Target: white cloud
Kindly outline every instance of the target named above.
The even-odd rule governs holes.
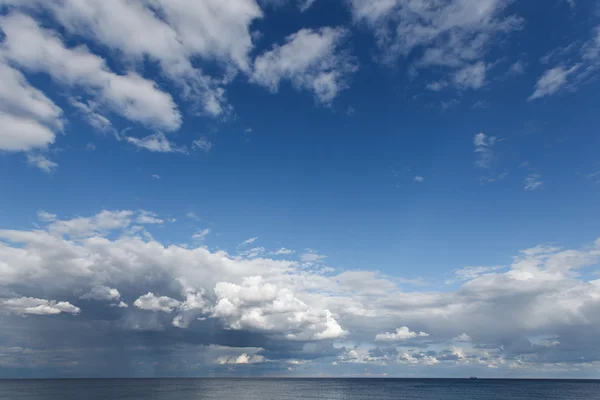
[[[255,258],[260,256],[265,253],[266,249],[263,247],[255,247],[248,250],[241,253],[240,253],[239,257],[246,258]]]
[[[210,234],[211,230],[210,228],[206,228],[204,229],[199,231],[194,234],[193,233],[192,239],[195,240],[202,241],[204,240],[206,236]]]
[[[226,282],[218,282],[214,289],[217,300],[212,316],[225,320],[230,329],[263,332],[289,340],[316,340],[340,338],[346,334],[330,311],[313,308],[300,299],[296,297],[292,291],[286,288],[280,288],[275,285],[264,281],[261,276],[243,278],[242,284],[238,285]]]
[[[250,238],[239,244],[241,245],[238,246],[243,246],[248,245],[254,243],[257,239],[258,241],[258,237],[253,237],[251,238]]]
[[[55,32],[40,27],[37,22],[30,17],[19,13],[13,13],[0,18],[0,23],[6,36],[0,50],[0,54],[9,60],[32,72],[45,72],[58,82],[91,91],[96,99],[116,113],[128,119],[153,127],[169,130],[177,130],[181,123],[181,116],[171,96],[159,90],[154,82],[145,79],[135,73],[129,73],[125,75],[118,75],[110,71],[103,59],[91,53],[86,47],[67,48]]]
[[[538,246],[521,251],[504,270],[468,270],[457,289],[404,291],[399,278],[383,276],[372,271],[349,271],[333,274],[317,265],[307,267],[305,263],[263,257],[246,259],[201,247],[167,244],[126,234],[137,214],[130,211],[105,211],[103,216],[80,217],[65,221],[49,216],[50,223],[30,230],[0,230],[0,284],[4,310],[11,313],[46,312],[43,306],[58,308],[50,301],[37,300],[32,304],[6,303],[7,299],[22,298],[3,290],[44,298],[62,298],[88,292],[96,286],[127,289],[127,293],[151,293],[138,299],[141,308],[158,311],[157,315],[131,310],[127,313],[153,318],[158,325],[162,319],[173,319],[164,329],[185,328],[195,323],[199,317],[213,319],[216,326],[268,336],[268,340],[313,341],[342,338],[350,343],[370,343],[378,336],[425,338],[408,329],[384,334],[390,326],[418,327],[439,344],[449,343],[462,332],[476,333],[471,347],[481,344],[506,349],[492,358],[483,355],[484,349],[464,351],[456,348],[433,355],[412,353],[410,358],[396,354],[374,355],[357,348],[355,362],[425,363],[423,356],[431,356],[443,363],[465,363],[475,360],[485,366],[499,364],[503,357],[509,358],[510,343],[526,337],[548,336],[561,345],[544,348],[544,356],[562,360],[574,342],[585,357],[592,357],[599,344],[585,335],[600,330],[600,281],[588,278],[587,268],[596,266],[600,260],[600,239],[578,249],[563,249],[553,246]],[[60,232],[81,233],[63,238]],[[352,362],[346,354],[341,362]],[[529,353],[537,348],[527,345]],[[469,358],[477,350],[477,358]],[[533,354],[529,361],[536,362]]]
[[[491,164],[494,159],[494,153],[492,149],[495,145],[496,141],[496,137],[492,136],[488,136],[483,133],[479,133],[474,136],[475,151],[477,154],[476,166],[482,168],[489,168]]]
[[[27,154],[27,161],[29,165],[36,167],[47,173],[52,173],[58,166],[58,164],[50,160],[43,155],[39,154],[33,154],[29,153],[31,154]]]
[[[456,270],[455,273],[456,278],[463,281],[467,280],[471,280],[485,274],[493,273],[493,272],[503,268],[502,266],[494,266],[490,267],[480,266],[475,267],[467,267]]]
[[[480,88],[484,85],[485,81],[487,67],[485,63],[481,62],[478,62],[472,65],[469,65],[460,69],[454,73],[452,78],[455,86],[461,89],[476,89]]]
[[[22,4],[48,9],[68,32],[85,37],[119,53],[126,59],[140,62],[149,59],[157,63],[162,73],[179,87],[186,98],[198,103],[202,112],[211,116],[223,115],[228,112],[223,86],[231,77],[233,70],[249,71],[248,56],[253,47],[249,26],[254,20],[262,17],[262,13],[255,0],[238,0],[234,3],[217,0],[208,0],[191,4],[180,0],[150,0],[143,2],[133,2],[125,0],[115,0],[108,2],[89,0],[64,0],[59,3],[34,0],[5,0],[5,3]],[[222,76],[212,77],[207,75],[192,61],[197,58],[210,61],[218,61],[223,67]]]
[[[88,124],[89,124],[97,131],[103,133],[111,133],[117,135],[115,130],[112,125],[111,121],[103,115],[96,111],[99,106],[92,101],[84,102],[79,99],[75,98],[70,98],[69,101],[72,106],[82,115],[83,115]]]
[[[343,90],[347,88],[347,77],[355,71],[356,67],[350,57],[340,48],[347,33],[344,29],[326,27],[317,30],[303,29],[287,37],[285,43],[261,54],[254,59],[254,68],[251,79],[254,82],[267,87],[273,92],[277,92],[281,81],[288,79],[296,89],[304,89],[312,91],[318,102],[327,105]]]
[[[0,299],[0,310],[10,313],[25,315],[54,315],[62,313],[77,314],[82,310],[68,302],[60,302],[49,300],[27,297],[19,297],[21,298],[4,299]]]
[[[531,173],[525,178],[523,182],[524,186],[524,189],[528,191],[533,191],[539,189],[543,186],[543,182],[541,179],[541,175],[537,173]]]
[[[257,354],[251,355],[246,354],[248,353],[243,353],[238,356],[222,356],[217,358],[215,362],[222,365],[229,364],[233,364],[237,365],[242,364],[253,364],[266,362],[264,356],[258,355]]]
[[[33,149],[44,148],[55,142],[55,134],[63,130],[62,110],[40,91],[31,86],[22,73],[6,64],[0,57],[0,99],[0,150],[11,151],[28,151]]]
[[[294,253],[295,251],[290,249],[284,248],[280,248],[280,249],[274,252],[273,254],[276,255],[288,255]]]
[[[104,286],[94,286],[90,292],[86,293],[79,298],[81,299],[88,300],[111,301],[116,300],[120,300],[121,295],[117,289],[112,288]]]
[[[425,180],[425,178],[419,175],[417,175],[416,177],[415,175],[414,181],[418,183],[423,183]]]
[[[497,38],[523,26],[523,21],[520,17],[505,14],[510,0],[490,0],[478,1],[475,6],[471,1],[459,0],[449,0],[445,1],[431,0],[414,1],[410,0],[349,0],[355,20],[366,23],[373,31],[386,60],[392,61],[401,56],[406,57],[417,50],[421,53],[415,65],[416,69],[431,66],[442,66],[452,69],[473,68],[468,66],[479,65],[473,70],[478,74],[471,79],[464,73],[460,73],[454,78],[459,86],[477,88],[483,84],[485,75],[485,66],[475,63],[485,57]]]
[[[388,333],[377,334],[375,337],[375,341],[392,342],[403,341],[414,338],[421,337],[428,337],[430,334],[423,332],[418,332],[410,331],[408,327],[404,326],[403,327],[397,328],[396,332],[392,333],[386,332]]]
[[[524,73],[525,71],[525,64],[520,60],[519,60],[515,62],[509,67],[509,72],[508,70],[509,75],[520,75]]]
[[[166,296],[162,296],[158,297],[150,292],[135,300],[134,306],[140,309],[150,311],[170,313],[174,311],[180,307],[181,303],[174,299]]]
[[[55,214],[49,213],[43,210],[39,210],[37,214],[39,219],[42,221],[46,222],[50,222],[55,220],[57,219],[57,215]]]
[[[193,212],[187,212],[186,215],[186,217],[190,219],[199,220],[200,218]]]
[[[437,92],[442,90],[448,86],[448,82],[445,80],[439,80],[441,81],[436,81],[428,83],[426,86],[427,89]]]
[[[166,137],[163,133],[156,133],[140,139],[140,138],[131,137],[129,136],[125,137],[126,141],[140,148],[146,149],[152,152],[162,152],[166,153],[177,152],[185,153],[186,151],[173,145]]]
[[[92,217],[79,217],[68,220],[60,220],[56,219],[51,221],[48,225],[48,232],[55,235],[63,235],[74,237],[83,237],[90,236],[104,232],[127,227],[130,225],[133,212],[129,211],[109,211],[105,210]]]
[[[139,214],[136,221],[139,224],[162,224],[164,223],[164,219],[159,218],[157,214],[153,212],[144,210],[140,210]]]
[[[551,95],[557,92],[568,84],[568,76],[577,70],[578,66],[574,66],[568,70],[561,66],[560,67],[556,67],[546,71],[539,79],[536,84],[534,93],[529,97],[529,101],[550,95]]]
[[[453,341],[458,342],[471,342],[472,340],[472,338],[468,335],[469,334],[463,333],[453,338]]]
[[[156,174],[152,174],[152,178],[156,180],[160,180],[161,178],[160,176]]]
[[[210,151],[212,147],[212,143],[207,139],[204,137],[200,137],[202,138],[197,139],[192,142],[192,148],[208,152]]]

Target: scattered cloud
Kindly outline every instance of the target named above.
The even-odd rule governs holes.
[[[81,310],[68,302],[60,301],[61,302],[29,297],[19,297],[21,298],[4,299],[0,299],[0,311],[22,315],[54,315],[63,313],[74,314],[79,314]]]
[[[415,175],[414,181],[418,183],[422,183],[426,180],[425,179],[423,176],[417,175],[416,177]]]
[[[537,173],[531,173],[524,179],[523,183],[524,185],[524,189],[528,191],[533,191],[539,189],[543,186],[543,182],[541,179],[541,175]]]
[[[157,214],[153,212],[144,210],[140,210],[137,218],[136,221],[138,224],[162,224],[164,223],[164,219],[159,218]]]
[[[485,84],[485,80],[487,68],[486,64],[483,62],[478,62],[476,63],[462,68],[455,72],[452,77],[454,85],[458,88],[463,89],[479,89]]]
[[[472,340],[472,338],[468,335],[469,334],[463,333],[453,338],[453,341],[458,342],[471,342]]]
[[[137,308],[144,310],[150,311],[170,313],[180,307],[181,303],[178,301],[169,297],[163,296],[159,297],[150,292],[135,300],[134,305]]]
[[[428,337],[430,334],[423,332],[418,332],[410,331],[408,327],[404,326],[396,329],[396,332],[392,333],[386,332],[388,333],[377,334],[375,337],[375,341],[388,342],[392,342],[405,341],[409,339],[420,337]]]
[[[160,176],[156,174],[152,174],[152,175],[151,177],[156,180],[160,180],[161,178]]]
[[[275,255],[287,255],[292,254],[296,251],[285,248],[280,248],[280,249],[272,253]]]
[[[141,138],[129,137],[130,136],[124,137],[126,141],[140,148],[146,149],[152,152],[159,152],[170,153],[175,152],[186,153],[185,149],[174,146],[166,137],[163,133],[156,133],[140,139]]]
[[[236,365],[245,364],[252,364],[261,363],[265,362],[265,358],[263,356],[255,354],[253,355],[248,355],[247,353],[243,353],[238,356],[222,356],[216,359],[215,362],[221,365],[232,364]]]
[[[559,66],[546,71],[539,79],[536,84],[534,93],[529,97],[529,101],[554,94],[567,85],[569,75],[577,70],[578,66],[574,66],[569,69]]]
[[[300,259],[302,262],[309,263],[316,263],[323,262],[323,260],[328,256],[317,254],[311,251],[309,251],[300,255]]]
[[[91,291],[79,297],[81,298],[79,299],[88,300],[111,301],[116,300],[120,300],[121,295],[117,289],[111,288],[104,286],[96,286],[91,289]]]
[[[477,155],[476,166],[480,168],[489,168],[495,157],[493,149],[497,141],[496,137],[487,135],[483,133],[479,133],[474,136],[475,151]]]
[[[50,160],[45,156],[41,154],[33,154],[29,153],[27,156],[27,160],[28,164],[35,167],[40,169],[46,173],[51,173],[55,171],[58,166],[58,164]]]
[[[525,64],[523,61],[519,60],[515,62],[509,67],[508,74],[514,76],[523,74],[525,71]]]
[[[315,30],[303,29],[287,37],[284,44],[273,48],[257,56],[254,62],[254,68],[251,79],[255,83],[265,86],[273,92],[277,92],[281,81],[288,80],[295,88],[309,90],[313,93],[318,103],[328,106],[340,92],[347,88],[347,81],[349,77],[357,68],[353,60],[341,47],[347,34],[344,29],[327,27]]]
[[[211,229],[210,228],[206,228],[204,229],[199,231],[192,235],[192,238],[193,240],[202,241],[211,233]]]
[[[239,246],[243,246],[248,245],[254,243],[257,239],[258,241],[258,237],[253,237],[246,240],[239,244]]]
[[[200,137],[202,138],[197,139],[192,142],[192,148],[207,152],[209,152],[210,151],[212,147],[212,143],[207,139],[204,137]]]

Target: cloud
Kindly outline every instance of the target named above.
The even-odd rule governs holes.
[[[29,297],[19,297],[21,298],[4,299],[0,299],[0,310],[5,312],[23,315],[54,315],[64,313],[75,314],[79,314],[81,310],[68,302],[60,302],[48,300]]]
[[[425,178],[419,175],[417,175],[416,177],[415,175],[414,181],[418,183],[423,183],[425,180]]]
[[[144,210],[140,210],[139,214],[136,221],[139,224],[162,224],[164,223],[164,219],[159,218],[157,214],[153,212]]]
[[[326,309],[322,310],[314,309],[297,297],[288,288],[278,288],[275,284],[267,283],[259,276],[244,278],[241,285],[224,282],[218,282],[214,288],[217,300],[212,316],[223,318],[230,329],[264,332],[276,337],[289,340],[316,340],[340,338],[346,334],[330,311]]]
[[[0,88],[0,150],[11,151],[29,151],[35,149],[45,148],[55,141],[56,133],[63,131],[62,110],[39,90],[31,86],[22,73],[6,64],[0,56],[0,80],[2,84]]]
[[[157,133],[145,137],[141,139],[127,136],[125,139],[128,142],[140,148],[146,149],[152,152],[157,152],[170,153],[175,152],[186,153],[185,149],[179,148],[171,144],[171,143],[166,137],[163,133]]]
[[[132,357],[131,335],[146,331],[161,351],[181,346],[189,354],[200,345],[216,344],[238,347],[261,347],[266,360],[287,359],[314,360],[317,367],[333,361],[346,365],[365,363],[390,366],[394,373],[396,366],[408,365],[497,368],[501,377],[517,359],[526,364],[530,371],[540,371],[544,366],[585,361],[586,368],[600,360],[599,344],[596,333],[600,327],[599,281],[593,279],[593,269],[600,261],[600,238],[576,249],[540,245],[522,250],[504,269],[465,269],[457,288],[403,291],[401,279],[366,270],[334,272],[315,264],[267,258],[242,258],[199,246],[171,244],[127,233],[139,212],[119,210],[68,219],[39,213],[47,222],[30,230],[0,230],[0,295],[3,312],[0,328],[6,344],[29,346],[12,335],[42,343],[44,348],[60,348],[60,343],[69,342],[73,348],[88,352],[79,367],[97,365],[98,356],[89,350],[99,345],[96,338],[110,333],[119,344],[118,351]],[[92,304],[74,296],[116,297],[111,288],[118,288],[120,297],[135,299],[134,307],[119,308],[120,300],[106,300],[108,304]],[[33,313],[74,313],[81,308],[80,317],[66,319],[61,316],[45,318],[42,326],[35,319],[17,317]],[[418,347],[418,351],[405,353],[375,346],[396,341]],[[459,348],[455,339],[465,332],[473,335],[471,342]],[[118,349],[102,341],[104,360]],[[538,337],[551,338],[552,346],[529,342]],[[187,359],[178,352],[170,362],[180,365]],[[209,354],[205,364],[225,354]],[[75,361],[73,353],[63,353],[67,360]],[[257,354],[244,349],[234,353],[237,358],[241,353]],[[38,348],[35,355],[40,359],[46,357]],[[363,347],[352,348],[349,343],[361,343]],[[65,303],[39,299],[65,299]],[[389,326],[403,327],[389,333]],[[414,344],[406,340],[427,339]],[[344,347],[334,348],[332,340]],[[431,336],[418,336],[421,330]],[[406,327],[420,327],[414,332]]]
[[[482,168],[489,168],[491,164],[494,159],[494,155],[493,148],[495,146],[497,139],[493,136],[488,136],[483,133],[479,133],[474,136],[475,151],[477,154],[476,166]]]
[[[116,229],[125,228],[129,226],[131,222],[131,216],[135,213],[126,210],[120,211],[111,211],[105,210],[92,217],[79,217],[68,220],[53,219],[48,225],[48,232],[54,235],[77,237],[87,237],[104,232]]]
[[[157,88],[155,83],[131,72],[125,75],[118,75],[109,70],[104,59],[91,53],[86,47],[67,48],[57,34],[52,31],[42,28],[31,17],[18,13],[13,13],[0,18],[0,23],[6,36],[0,48],[0,55],[31,72],[43,72],[48,74],[59,83],[82,88],[93,93],[96,100],[114,112],[130,120],[139,122],[149,127],[155,127],[171,131],[178,129],[181,123],[181,116],[171,96]]]
[[[472,340],[472,338],[468,335],[465,333],[463,333],[453,338],[453,341],[458,342],[471,342]]]
[[[539,79],[536,84],[534,92],[529,98],[529,101],[554,94],[567,85],[569,75],[570,75],[577,70],[578,66],[574,66],[568,70],[561,66],[547,70]]]
[[[500,266],[487,267],[483,266],[479,266],[477,267],[467,267],[459,269],[455,271],[455,275],[457,279],[462,281],[474,279],[482,275],[492,273],[504,267]]]
[[[156,174],[152,174],[152,178],[156,180],[160,180],[161,178],[160,176]]]
[[[192,239],[195,240],[199,241],[203,241],[207,235],[208,236],[210,234],[211,230],[210,228],[206,228],[204,229],[199,231],[192,235]]]
[[[87,300],[111,301],[116,300],[120,300],[121,295],[117,289],[111,288],[104,286],[94,286],[91,291],[81,296],[80,295],[80,299]]]
[[[212,143],[207,139],[203,137],[198,139],[197,139],[192,142],[192,148],[208,152],[210,151],[212,147]]]
[[[514,76],[523,74],[525,71],[525,63],[520,60],[519,60],[515,62],[509,67],[508,74]]]
[[[328,256],[317,254],[311,251],[304,253],[300,255],[300,259],[302,262],[309,263],[316,263],[321,262]]]
[[[38,168],[47,173],[52,173],[58,166],[58,164],[50,160],[43,155],[39,154],[27,154],[27,160],[28,164]]]
[[[273,48],[257,56],[254,61],[254,69],[250,80],[266,87],[276,93],[282,80],[289,80],[294,87],[311,91],[319,103],[326,105],[330,104],[341,91],[347,88],[347,79],[357,68],[349,55],[344,52],[341,48],[347,33],[344,29],[327,27],[315,30],[309,29],[302,29],[286,38],[285,44]]]
[[[250,238],[239,244],[241,245],[238,246],[243,246],[248,245],[254,243],[257,239],[258,241],[258,237],[253,237],[251,238]]]
[[[55,220],[57,219],[57,215],[55,214],[49,213],[43,210],[39,210],[37,214],[39,219],[42,221],[46,222],[50,222]]]
[[[272,253],[275,255],[288,255],[293,253],[296,251],[284,248],[280,248],[280,249]]]
[[[162,296],[158,297],[150,292],[135,300],[134,305],[135,307],[143,310],[150,311],[170,313],[180,307],[181,303],[174,299],[166,296]]]
[[[524,186],[524,189],[528,191],[533,191],[539,189],[543,186],[543,182],[541,179],[541,175],[537,173],[531,173],[525,178],[523,182]]]
[[[485,83],[485,79],[487,67],[485,63],[481,62],[476,63],[462,68],[455,72],[452,77],[454,85],[458,88],[463,89],[478,89],[482,87]]]
[[[222,356],[216,359],[215,362],[222,365],[231,364],[237,365],[244,364],[252,364],[261,363],[265,362],[265,358],[263,356],[254,354],[255,355],[248,355],[247,353],[243,353],[238,356]]]
[[[86,102],[88,103],[83,102],[78,99],[74,98],[70,98],[69,101],[72,106],[82,115],[83,115],[88,124],[93,127],[97,131],[103,133],[111,133],[117,136],[117,133],[114,128],[110,120],[100,113],[96,111],[98,105],[91,101]],[[91,148],[88,149],[92,150]]]
[[[509,33],[522,27],[523,18],[505,13],[510,0],[487,0],[479,2],[476,7],[462,0],[450,0],[442,2],[435,0],[414,1],[408,0],[349,0],[355,21],[364,23],[372,29],[383,54],[384,61],[393,62],[396,58],[419,54],[413,67],[417,69],[433,66],[441,66],[455,71],[453,81],[460,88],[478,88],[484,84],[486,65],[479,61],[485,57],[496,40]],[[467,74],[469,70],[475,73],[472,77]]]
[[[179,88],[186,99],[198,104],[202,113],[214,117],[226,114],[229,110],[223,87],[231,78],[232,71],[249,71],[249,54],[253,47],[252,39],[249,29],[252,22],[262,16],[262,12],[254,0],[240,0],[233,6],[218,0],[209,0],[191,5],[180,1],[154,0],[147,2],[134,2],[119,0],[108,3],[91,0],[65,0],[60,3],[32,0],[24,2],[16,0],[6,0],[5,3],[21,6],[25,5],[50,12],[68,33],[80,36],[106,47],[128,60],[140,62],[148,59],[156,63],[164,75]],[[208,76],[194,63],[195,59],[218,62],[221,67],[220,76]]]
[[[428,337],[430,334],[423,332],[416,332],[410,331],[408,327],[404,326],[396,329],[396,332],[392,333],[386,332],[388,333],[377,334],[375,337],[375,341],[390,342],[394,342],[403,341],[414,338],[421,337]]]

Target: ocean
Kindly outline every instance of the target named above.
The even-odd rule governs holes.
[[[410,399],[417,400],[472,400],[548,399],[581,400],[600,399],[600,381],[587,380],[494,380],[480,379],[476,380],[454,379],[77,379],[73,380],[0,380],[0,400],[7,400],[143,400],[195,400],[204,399],[291,400],[302,399],[347,400]]]

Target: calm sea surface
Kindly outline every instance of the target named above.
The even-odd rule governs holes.
[[[420,399],[435,400],[458,399],[462,400],[515,399],[600,399],[600,381],[508,380],[397,379],[145,379],[85,380],[34,380],[0,381],[0,400],[76,400],[113,399],[168,400],[213,399],[223,400],[236,399],[260,400],[279,399],[326,399],[337,400]]]

